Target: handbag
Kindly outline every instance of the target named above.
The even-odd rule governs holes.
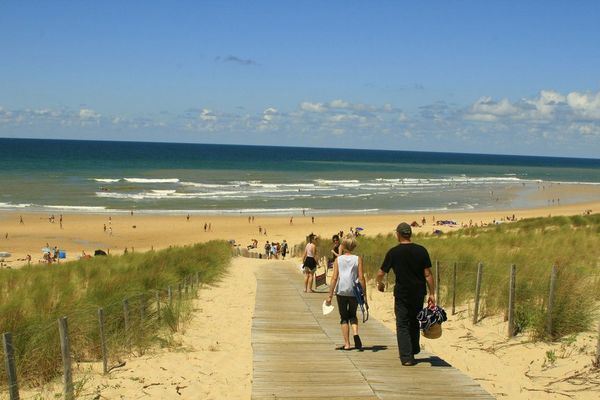
[[[446,311],[436,305],[432,307],[425,307],[418,313],[417,318],[420,327],[422,331],[423,336],[429,339],[436,339],[442,336],[442,328],[441,324],[447,320]]]

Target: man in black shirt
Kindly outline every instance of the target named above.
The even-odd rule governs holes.
[[[422,246],[411,242],[412,228],[406,223],[400,223],[396,229],[396,234],[399,244],[388,251],[376,278],[377,289],[383,293],[385,287],[383,281],[384,275],[393,269],[395,276],[395,286],[394,290],[397,339],[402,365],[411,366],[416,364],[414,355],[420,353],[419,336],[419,324],[416,317],[418,313],[422,308],[427,285],[429,289],[428,305],[435,305],[435,286],[431,270],[431,261],[427,250]]]

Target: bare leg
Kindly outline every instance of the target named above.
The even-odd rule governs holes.
[[[309,282],[307,287],[307,291],[314,292],[313,288],[312,290],[313,285],[314,273],[309,273]]]
[[[345,349],[349,349],[351,347],[349,337],[349,324],[345,323],[343,323],[339,326],[341,326],[342,335],[344,340],[344,347]]]
[[[358,335],[358,324],[353,324],[355,323],[351,324],[352,330],[353,331],[353,335]]]
[[[306,273],[305,271],[304,276],[304,292],[307,292],[309,289],[309,279],[310,273]]]

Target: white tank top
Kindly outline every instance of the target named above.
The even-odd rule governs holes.
[[[314,247],[313,247],[312,243],[308,243],[306,246],[306,253],[307,257],[315,258],[314,257],[314,250],[313,252]]]
[[[340,255],[337,259],[339,276],[336,290],[336,294],[343,296],[354,296],[353,288],[353,284],[358,278],[358,255]]]

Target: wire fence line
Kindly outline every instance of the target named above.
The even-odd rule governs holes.
[[[511,337],[535,327],[535,338],[555,340],[559,338],[567,325],[578,324],[583,318],[579,318],[584,312],[578,304],[578,297],[574,289],[583,287],[592,288],[600,288],[600,272],[596,269],[586,269],[584,275],[570,268],[561,268],[556,265],[541,266],[509,264],[500,266],[478,262],[463,262],[447,260],[434,260],[432,268],[436,285],[436,298],[439,304],[448,309],[450,315],[456,315],[458,306],[466,306],[473,324],[478,324],[484,317],[501,314],[507,323],[507,337]],[[383,255],[374,255],[368,254],[363,256],[365,271],[369,271],[372,278],[383,262]],[[291,247],[291,256],[302,256],[304,249],[303,244]],[[596,363],[600,366],[600,325],[596,355]],[[393,289],[394,278],[386,274],[386,288]],[[581,281],[588,285],[582,287]]]
[[[120,301],[94,308],[89,306],[79,308],[75,311],[59,317],[57,322],[35,327],[35,332],[2,332],[2,354],[4,362],[0,369],[6,380],[0,381],[0,399],[18,400],[24,398],[20,395],[19,388],[28,388],[29,398],[41,398],[35,393],[35,388],[42,388],[44,384],[62,375],[63,399],[74,399],[81,385],[73,381],[73,372],[72,363],[102,362],[102,370],[105,375],[113,369],[124,366],[123,356],[130,354],[142,355],[156,340],[168,340],[169,332],[176,332],[190,311],[189,302],[197,296],[197,292],[202,284],[197,272],[160,289],[138,293],[133,293]],[[43,363],[44,376],[27,376],[27,369],[32,363],[37,364]],[[29,335],[34,339],[26,349],[20,349],[15,346],[15,339],[19,339],[19,335]],[[162,333],[165,337],[159,338]]]

